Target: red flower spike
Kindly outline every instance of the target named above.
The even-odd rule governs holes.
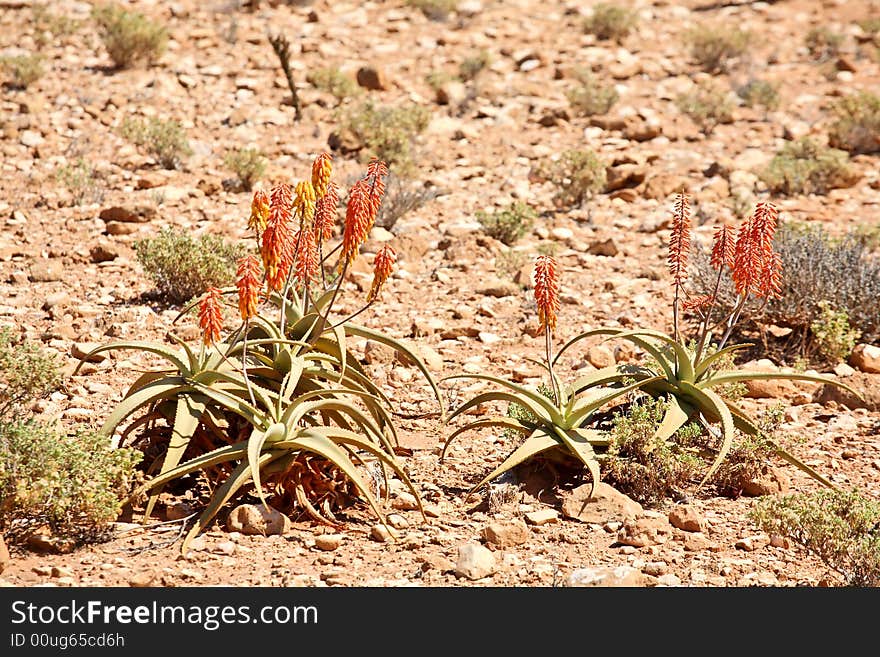
[[[371,302],[379,297],[382,287],[392,273],[397,256],[396,252],[391,245],[385,244],[376,254],[374,260],[374,275],[372,285],[367,297],[367,303]]]
[[[733,268],[735,256],[735,238],[733,228],[725,223],[714,232],[714,244],[712,249],[710,263],[713,269],[720,271],[724,268]]]
[[[325,194],[319,198],[316,204],[315,220],[314,224],[315,232],[319,242],[325,241],[331,239],[333,235],[333,231],[336,221],[337,211],[339,200],[338,188],[335,182],[330,181]]]
[[[536,257],[534,269],[534,295],[538,311],[541,330],[549,329],[554,330],[556,326],[558,313],[560,308],[559,291],[559,281],[558,262],[551,256],[542,256]]]
[[[213,286],[208,288],[202,300],[199,305],[198,316],[199,327],[202,331],[203,342],[205,346],[210,346],[220,341],[221,332],[223,327],[222,310],[222,291],[218,288]]]
[[[238,289],[238,301],[239,309],[242,320],[246,320],[257,315],[258,300],[261,283],[261,276],[260,259],[255,255],[247,255],[237,260],[237,268],[236,285]]]
[[[682,191],[676,198],[673,210],[672,233],[670,237],[668,265],[675,284],[679,285],[686,281],[688,277],[687,271],[690,246],[690,233],[691,227],[689,197]]]
[[[312,227],[304,226],[297,234],[295,239],[294,272],[295,279],[302,288],[309,285],[319,277],[319,265],[316,235]]]
[[[361,179],[352,186],[349,195],[344,226],[342,244],[342,251],[340,261],[340,269],[349,264],[357,257],[360,246],[367,238],[371,225],[370,190],[366,179]]]

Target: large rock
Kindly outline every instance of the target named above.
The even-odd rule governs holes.
[[[851,365],[862,372],[869,373],[880,373],[880,347],[867,344],[860,344],[855,347],[850,358]]]
[[[705,532],[707,528],[707,524],[705,519],[694,507],[687,505],[681,505],[674,508],[668,515],[668,520],[672,526],[684,531],[693,532]]]
[[[103,209],[99,214],[99,218],[107,222],[140,223],[148,222],[156,216],[157,212],[155,207],[148,205],[139,205],[131,208],[119,206],[114,206]]]
[[[644,587],[647,583],[647,578],[638,570],[629,566],[619,566],[614,568],[604,568],[594,567],[577,569],[570,573],[565,582],[566,587]]]
[[[505,549],[527,543],[532,533],[522,520],[507,522],[493,522],[484,527],[481,532],[481,537],[488,543],[502,549]]]
[[[880,411],[880,375],[857,372],[845,380],[846,385],[858,392],[861,398],[846,390],[834,385],[824,384],[815,394],[812,400],[825,404],[832,401],[851,409],[864,408],[870,411]]]
[[[769,465],[765,465],[757,476],[738,482],[741,488],[743,493],[748,496],[758,497],[766,495],[782,494],[788,492],[790,485],[790,480],[786,474],[779,469]]]
[[[746,397],[759,399],[764,398],[771,398],[776,399],[795,396],[798,392],[798,388],[793,381],[784,379],[776,380],[750,379],[744,382],[747,388]]]
[[[228,531],[251,535],[280,535],[289,531],[291,523],[288,517],[275,509],[261,505],[244,504],[237,507],[230,512],[226,523]]]
[[[665,519],[643,518],[626,521],[618,533],[617,540],[620,544],[640,548],[667,542],[672,530],[671,526]]]
[[[588,523],[601,524],[611,520],[624,520],[633,519],[643,514],[642,506],[627,496],[605,483],[599,482],[591,492],[592,484],[584,484],[570,491],[562,493],[562,512],[565,517]]]
[[[469,543],[459,547],[458,556],[455,568],[456,575],[472,580],[478,580],[490,576],[496,572],[496,561],[492,552],[483,546],[475,543]]]
[[[389,87],[387,77],[382,70],[369,66],[364,66],[359,69],[356,74],[356,79],[359,86],[369,90],[387,90]]]
[[[0,535],[0,574],[8,567],[11,562],[11,557],[2,535]]]

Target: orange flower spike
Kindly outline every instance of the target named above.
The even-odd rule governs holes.
[[[267,274],[267,280],[270,290],[279,290],[283,286],[286,273],[293,259],[293,235],[290,223],[291,213],[293,205],[293,192],[290,185],[283,183],[272,189],[269,214],[267,225],[261,240],[261,254]]]
[[[313,228],[305,225],[297,234],[294,241],[296,248],[294,259],[294,275],[300,286],[305,287],[317,279],[319,275],[319,266],[316,234]]]
[[[385,244],[376,254],[374,260],[374,275],[372,285],[367,297],[367,304],[379,298],[382,287],[390,276],[397,258],[396,252],[391,245]]]
[[[668,264],[670,273],[675,284],[679,285],[686,281],[688,277],[687,271],[690,246],[690,234],[691,226],[689,197],[682,191],[676,198],[673,210],[672,233],[670,238]]]
[[[238,289],[238,304],[241,317],[243,322],[257,315],[259,293],[261,286],[261,276],[260,259],[255,255],[248,255],[237,260],[237,268],[236,285]]]
[[[269,196],[261,188],[254,192],[251,208],[251,214],[248,223],[248,228],[255,231],[259,236],[265,230],[269,214],[270,202]]]
[[[330,181],[326,193],[317,200],[314,226],[317,237],[319,241],[325,241],[331,239],[333,235],[333,231],[336,221],[337,211],[339,200],[338,188],[335,182]]]
[[[202,331],[203,342],[205,346],[209,347],[215,343],[219,342],[223,325],[222,312],[222,291],[218,288],[213,286],[208,288],[202,300],[199,305],[198,316],[199,327]]]
[[[317,156],[312,165],[311,182],[317,199],[321,199],[327,193],[332,171],[332,157],[329,153],[323,152]]]
[[[301,222],[301,226],[311,226],[315,214],[316,194],[311,182],[307,181],[302,181],[296,185],[296,198],[294,202],[294,207],[300,212]]]
[[[778,210],[771,202],[759,202],[754,212],[741,228],[736,242],[732,277],[737,294],[744,296],[752,292],[759,296],[764,296],[765,288],[776,274],[766,270],[775,266],[774,261],[773,243],[778,217]]]
[[[770,299],[776,298],[781,300],[782,296],[782,271],[783,267],[780,253],[773,253],[770,261],[763,271],[758,291],[755,293],[758,297]]]
[[[371,227],[370,222],[371,213],[369,195],[370,191],[366,179],[361,179],[353,185],[350,191],[346,212],[342,243],[342,252],[340,262],[340,269],[349,264],[357,257],[360,246],[366,240]]]
[[[385,183],[384,179],[388,174],[388,170],[385,162],[374,158],[368,166],[367,173],[365,177],[369,187],[369,199],[370,213],[369,226],[372,227],[378,215],[379,208],[385,192]]]
[[[555,329],[560,306],[559,293],[559,281],[558,262],[551,256],[542,256],[536,257],[534,269],[534,295],[538,311],[539,319],[542,330],[549,328],[551,331]]]
[[[711,305],[713,301],[712,295],[700,295],[688,300],[683,303],[682,307],[684,311],[701,311],[706,307]]]
[[[714,244],[712,249],[710,263],[713,269],[720,272],[724,267],[733,269],[735,257],[735,238],[733,228],[726,224],[724,224],[715,231],[714,238]]]

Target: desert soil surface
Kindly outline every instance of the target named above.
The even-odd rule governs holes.
[[[222,0],[127,3],[168,26],[170,48],[153,67],[115,71],[88,19],[90,3],[60,0],[50,10],[83,20],[83,28],[40,47],[48,72],[26,90],[4,89],[0,105],[0,319],[62,355],[70,372],[87,346],[122,339],[163,339],[180,308],[159,304],[131,245],[168,225],[236,240],[246,238],[251,194],[229,186],[224,156],[231,148],[257,147],[268,156],[265,183],[302,180],[336,128],[336,100],[304,81],[311,69],[335,65],[352,77],[364,65],[376,69],[384,88],[364,90],[362,96],[382,105],[418,104],[431,110],[430,124],[418,138],[412,180],[439,195],[373,236],[345,288],[343,310],[355,310],[369,286],[371,253],[390,236],[401,256],[383,300],[359,319],[423,348],[435,377],[487,372],[537,386],[543,349],[528,274],[539,246],[553,243],[564,272],[557,344],[591,327],[614,326],[670,330],[672,289],[665,267],[672,196],[684,186],[695,196],[695,239],[707,242],[718,223],[732,219],[732,194],[769,198],[754,174],[789,137],[826,132],[830,105],[841,94],[879,88],[879,60],[859,54],[856,20],[880,15],[879,3],[863,1],[711,2],[707,0],[636,2],[641,22],[621,44],[598,40],[580,27],[591,3],[523,0],[462,0],[446,21],[433,21],[403,2],[261,2],[256,10]],[[553,481],[530,480],[513,498],[490,506],[480,494],[466,501],[466,491],[513,449],[514,442],[490,431],[460,436],[441,466],[438,452],[450,428],[440,424],[430,390],[416,370],[360,343],[354,347],[397,406],[405,464],[430,509],[427,522],[395,488],[388,506],[399,538],[377,541],[373,516],[355,507],[338,531],[293,515],[289,533],[268,537],[229,532],[221,518],[182,557],[177,524],[146,527],[120,521],[113,540],[62,554],[17,550],[0,578],[8,585],[109,586],[545,586],[563,584],[576,569],[629,567],[626,582],[634,585],[735,586],[813,586],[840,581],[815,557],[783,539],[763,534],[746,516],[755,498],[731,499],[692,489],[684,500],[645,509],[629,520],[619,498],[589,523],[565,517]],[[780,435],[789,437],[797,454],[836,483],[880,498],[880,410],[814,402],[815,385],[782,388],[786,409]],[[756,76],[780,83],[780,110],[735,108],[733,122],[704,135],[673,101],[705,75],[689,57],[683,32],[706,21],[754,31],[753,48],[716,80],[730,90]],[[99,426],[150,359],[121,352],[84,368],[38,409],[68,426]],[[880,221],[880,174],[877,156],[856,156],[857,183],[826,195],[777,198],[782,217],[821,223],[834,234]],[[542,159],[571,148],[592,148],[614,171],[620,185],[575,208],[555,208],[552,186],[531,174]],[[179,170],[164,170],[117,132],[124,118],[149,116],[181,120],[194,151]],[[621,98],[606,117],[578,117],[564,96],[579,65],[614,84]],[[474,213],[505,207],[520,199],[541,212],[534,229],[510,249],[483,233]],[[0,0],[0,55],[38,50],[29,1]],[[440,106],[425,77],[435,71],[455,72],[462,59],[487,50],[490,66],[459,96]],[[803,46],[805,32],[821,24],[847,35],[839,71],[828,75]],[[96,166],[101,195],[78,204],[56,178],[56,171],[80,157]],[[287,34],[304,117],[295,123],[285,80],[266,38],[269,30]],[[589,354],[587,347],[564,360],[559,372],[565,379],[605,358],[636,359],[631,349]],[[817,483],[779,461],[781,485],[788,491],[814,491]],[[493,558],[456,573],[461,545],[485,544]],[[444,382],[445,402],[453,408],[479,388],[471,382]],[[343,183],[363,172],[362,162],[335,152],[336,179]],[[842,364],[830,376],[856,377],[868,389],[880,385],[880,375],[855,372]],[[176,325],[178,335],[197,340],[193,318]],[[775,400],[748,398],[743,406],[756,413]],[[128,208],[127,222],[107,209]]]

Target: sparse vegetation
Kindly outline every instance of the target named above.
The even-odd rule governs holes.
[[[613,85],[603,85],[593,77],[589,70],[581,68],[575,73],[579,85],[567,91],[566,95],[573,108],[581,115],[588,116],[607,113],[617,101],[619,96]]]
[[[407,4],[412,7],[421,11],[427,17],[432,20],[443,21],[447,19],[449,15],[457,10],[458,3],[457,0],[407,0]]]
[[[593,8],[592,14],[584,20],[583,26],[586,33],[593,34],[600,40],[613,40],[620,42],[633,30],[639,20],[636,12],[620,5],[609,3],[598,3]]]
[[[250,191],[255,183],[264,175],[268,163],[260,150],[252,148],[233,150],[227,154],[224,160],[226,166],[236,175],[240,188],[246,191]]]
[[[480,50],[479,52],[463,59],[459,65],[459,79],[464,82],[473,80],[484,70],[491,64],[491,58],[488,50]]]
[[[149,19],[141,13],[130,11],[117,4],[107,4],[93,8],[92,16],[98,26],[99,34],[112,61],[117,68],[129,68],[141,64],[151,65],[157,61],[164,52],[169,36],[164,26]]]
[[[846,360],[852,352],[862,332],[851,327],[847,313],[833,308],[831,303],[827,301],[820,301],[819,306],[819,316],[810,324],[810,330],[819,355],[829,363],[835,364]]]
[[[81,22],[64,14],[57,14],[50,11],[48,3],[32,5],[31,15],[35,30],[35,40],[38,46],[43,46],[50,42],[52,38],[65,37],[77,31],[81,27]]]
[[[384,200],[376,219],[376,224],[389,230],[393,228],[399,219],[440,195],[440,191],[436,187],[415,183],[394,174],[389,174],[386,180],[386,188]]]
[[[761,178],[771,192],[785,195],[808,194],[812,193],[823,194],[834,188],[850,186],[854,183],[857,176],[849,166],[849,157],[845,151],[826,147],[806,136],[796,141],[786,143],[760,175]]]
[[[743,56],[748,50],[752,37],[751,33],[726,25],[699,25],[686,32],[685,41],[690,49],[690,54],[703,70],[713,73],[727,70],[730,60]]]
[[[840,52],[840,48],[844,40],[844,35],[835,32],[825,26],[821,26],[810,29],[805,37],[805,43],[811,56],[816,60],[821,61],[826,61],[838,56]]]
[[[355,79],[344,73],[338,67],[327,67],[311,71],[306,75],[306,79],[311,85],[317,89],[333,95],[339,102],[358,96],[362,91]]]
[[[777,109],[780,104],[780,99],[778,85],[764,80],[754,79],[741,86],[737,90],[737,95],[743,100],[745,105],[749,107],[761,106],[770,111]]]
[[[395,107],[385,106],[375,106],[370,100],[342,114],[341,120],[342,125],[356,135],[363,143],[366,157],[376,157],[396,166],[396,170],[402,174],[414,167],[413,144],[417,135],[427,127],[431,112],[426,108],[414,104]]]
[[[4,74],[6,87],[16,89],[26,89],[40,78],[44,74],[43,59],[42,55],[35,55],[30,54],[0,58],[0,69]]]
[[[167,169],[175,169],[181,166],[184,158],[192,154],[187,137],[181,124],[173,119],[165,120],[152,117],[148,119],[138,119],[126,118],[120,128],[120,134],[142,148],[149,154],[156,159],[160,166]]]
[[[880,96],[867,92],[861,92],[841,98],[832,109],[837,119],[829,129],[829,142],[831,146],[845,150],[851,153],[873,153],[880,152]]]
[[[56,173],[56,180],[72,194],[74,203],[78,205],[88,202],[100,202],[103,198],[103,189],[93,166],[80,156],[75,162],[59,167]]]
[[[705,134],[710,134],[718,124],[731,123],[733,119],[732,112],[734,106],[727,91],[712,81],[698,84],[689,92],[679,95],[676,100],[677,107],[694,121]]]
[[[554,196],[555,201],[561,206],[570,206],[579,204],[586,200],[596,193],[604,189],[607,179],[605,166],[594,152],[590,150],[566,150],[557,158],[550,158],[540,163],[535,171],[537,176],[552,183],[556,189]]]
[[[165,227],[158,236],[136,242],[134,245],[138,260],[153,281],[159,294],[173,303],[183,303],[202,293],[210,286],[221,286],[230,284],[234,278],[236,258],[243,256],[244,248],[239,244],[227,244],[221,237],[208,234],[195,238],[190,233]]]
[[[31,342],[16,340],[11,327],[7,326],[0,329],[0,420],[7,420],[21,416],[23,409],[28,403],[46,396],[57,388],[61,380],[59,361],[54,355],[48,354]]]
[[[476,212],[476,217],[486,234],[502,242],[506,245],[511,246],[528,232],[532,227],[537,216],[536,211],[526,203],[518,201],[501,210],[497,210],[491,213],[480,211]]]
[[[752,518],[762,530],[788,537],[819,557],[826,565],[840,574],[848,585],[871,587],[880,586],[880,534],[877,530],[880,519],[880,504],[856,491],[821,490],[814,493],[762,499],[750,514]]]

